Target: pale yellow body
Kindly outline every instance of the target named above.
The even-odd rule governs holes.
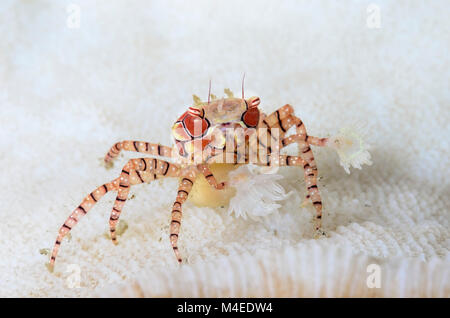
[[[202,174],[199,174],[191,190],[188,200],[197,206],[204,207],[214,207],[227,206],[230,200],[235,194],[235,189],[232,187],[227,187],[221,190],[214,188],[210,184]],[[234,170],[240,165],[220,164],[213,164],[209,166],[211,171],[217,179],[227,182],[229,181],[229,172]]]

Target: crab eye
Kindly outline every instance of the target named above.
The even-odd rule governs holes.
[[[259,97],[251,97],[249,100],[249,107],[256,107],[260,104],[260,100]]]

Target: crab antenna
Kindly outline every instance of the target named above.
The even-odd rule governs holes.
[[[244,85],[245,73],[244,71],[242,82],[242,99],[244,99]]]
[[[209,80],[209,84],[208,99],[208,105],[210,102],[211,88],[211,79]]]

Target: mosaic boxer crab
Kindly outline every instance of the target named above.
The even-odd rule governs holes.
[[[227,183],[218,181],[210,169],[210,164],[219,162],[229,164],[251,164],[268,167],[289,166],[299,166],[303,168],[307,193],[306,199],[310,200],[315,210],[315,222],[314,229],[317,233],[321,233],[322,202],[317,182],[318,172],[311,146],[329,146],[335,148],[339,154],[345,153],[348,146],[360,141],[344,136],[329,138],[320,138],[308,135],[304,124],[294,113],[293,107],[288,104],[267,115],[259,110],[260,101],[258,97],[244,98],[244,90],[240,99],[233,96],[232,91],[225,89],[226,98],[218,99],[209,93],[207,102],[202,102],[194,94],[194,104],[173,124],[172,131],[175,147],[139,141],[123,141],[115,143],[104,158],[106,163],[111,162],[123,150],[137,152],[152,156],[133,159],[129,160],[122,169],[119,177],[100,186],[84,198],[82,202],[71,214],[60,228],[50,259],[50,268],[53,268],[62,240],[84,215],[107,193],[113,191],[118,193],[109,218],[110,234],[113,243],[117,244],[116,227],[131,186],[166,177],[175,177],[180,179],[177,195],[171,210],[170,235],[170,242],[179,263],[183,262],[177,244],[182,218],[182,205],[186,201],[198,175],[202,174],[213,188],[220,190],[227,187]],[[370,164],[370,155],[362,148],[361,156],[353,158],[344,164],[359,167],[364,163]],[[294,143],[299,145],[299,155],[281,155],[279,150]],[[286,137],[287,131],[295,126],[295,133]]]

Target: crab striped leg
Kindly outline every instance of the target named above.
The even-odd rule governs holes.
[[[259,145],[267,149],[268,153],[271,153],[274,143],[279,143],[279,139],[284,137],[284,135],[288,129],[285,122],[288,117],[292,114],[294,110],[291,106],[287,104],[266,117],[264,117],[258,127],[259,128],[267,129],[267,136],[259,136],[260,134],[259,132],[257,141]],[[273,133],[273,129],[280,129],[277,135]],[[263,137],[264,141],[262,143],[259,137]]]
[[[300,141],[304,142],[309,145],[325,146],[328,140],[327,138],[320,138],[308,135],[304,123],[292,113],[294,113],[293,107],[289,105],[285,105],[270,115],[263,119],[260,125],[261,128],[267,128],[272,130],[277,128],[281,129],[279,134],[281,143],[280,146],[284,147],[295,141],[299,142]],[[291,137],[284,137],[288,130],[295,125],[296,128],[296,134],[299,137],[295,140],[291,140]],[[306,148],[307,144],[303,147]],[[269,134],[271,133],[269,129]]]
[[[286,127],[290,128],[295,125],[296,127],[296,134],[286,137],[281,140],[281,146],[285,147],[294,142],[298,144],[301,155],[313,168],[317,178],[317,170],[315,161],[313,153],[309,145],[325,146],[328,140],[327,138],[320,138],[308,135],[304,123],[298,118],[292,115],[290,115],[286,120]]]
[[[287,104],[277,110],[273,113],[263,119],[262,122],[261,127],[276,128],[280,128],[281,131],[280,136],[284,136],[284,135],[292,126],[296,126],[297,135],[303,136],[303,140],[310,144],[318,146],[325,146],[326,144],[327,138],[321,138],[310,136],[308,136],[305,125],[299,118],[294,115],[294,110],[291,105]]]
[[[308,135],[306,131],[306,128],[303,122],[298,118],[292,115],[293,119],[294,124],[295,123],[296,127],[296,131],[297,135],[303,137],[303,140],[307,143],[311,145],[320,146],[325,146],[328,140],[328,138],[320,138]]]
[[[312,167],[306,160],[299,156],[279,155],[279,166],[302,166],[304,170],[304,177],[308,195],[307,197],[310,198],[316,211],[315,218],[315,228],[316,232],[320,231],[321,227],[322,211],[322,202],[319,190],[317,184],[317,173],[316,175],[317,168]]]
[[[226,185],[226,183],[224,182],[218,183],[212,172],[209,168],[207,164],[199,164],[201,165],[197,165],[197,169],[203,174],[210,185],[216,189],[221,190],[219,189],[223,189]]]
[[[104,158],[105,162],[109,162],[118,156],[122,150],[128,151],[132,151],[157,156],[170,158],[172,154],[172,148],[158,144],[154,144],[146,142],[138,141],[121,141],[113,145]]]
[[[296,134],[289,136],[282,139],[281,144],[282,142],[282,147],[285,147],[292,143],[297,142],[302,144],[299,144],[300,147],[307,145],[306,144],[323,147],[327,146],[328,138],[321,138],[307,135],[305,139],[305,134]]]
[[[281,122],[286,131],[292,127],[292,126],[296,126],[296,134],[298,137],[297,141],[302,141],[309,144],[317,146],[325,146],[328,138],[320,138],[308,135],[304,123],[297,117],[290,115]],[[289,139],[291,138],[287,137],[281,140],[283,148],[284,147],[295,141]]]
[[[180,182],[178,190],[176,199],[173,205],[171,214],[170,233],[170,241],[176,257],[180,264],[182,260],[178,247],[178,241],[179,233],[181,225],[182,211],[182,205],[187,199],[196,177],[196,171],[192,170],[189,170],[182,174],[182,178]]]
[[[271,129],[279,128],[281,130],[280,134],[280,147],[283,148],[294,142],[298,143],[300,152],[302,157],[307,160],[317,177],[317,170],[314,158],[310,145],[322,146],[326,146],[328,138],[320,138],[308,135],[304,123],[294,115],[294,110],[291,105],[287,104],[262,120],[261,127],[267,127]],[[296,134],[288,137],[284,137],[287,131],[294,126],[296,127]]]
[[[151,181],[158,178],[158,176],[169,177],[178,176],[180,170],[178,166],[172,163],[166,161],[150,158],[130,159],[127,164],[123,168],[119,178],[118,193],[113,207],[111,213],[109,222],[111,238],[114,244],[117,244],[116,229],[123,207],[128,197],[130,185],[133,185]]]
[[[271,129],[280,128],[281,131],[280,136],[280,148],[283,148],[294,142],[298,144],[300,153],[303,158],[307,160],[317,177],[317,169],[313,154],[310,145],[325,146],[328,140],[327,138],[320,138],[308,135],[305,126],[301,120],[293,115],[293,108],[289,105],[285,105],[271,115],[265,118],[262,122],[262,126],[267,125]],[[294,125],[296,128],[296,134],[284,138],[285,133]]]
[[[327,142],[327,138],[321,138],[306,136],[299,134],[295,134],[285,138],[282,141],[283,145],[286,146],[292,143],[296,142],[299,146],[300,153],[303,159],[307,161],[312,168],[317,178],[317,166],[315,160],[314,155],[310,146],[310,143],[308,142],[311,138],[315,138],[314,140],[320,145]]]
[[[118,178],[110,182],[102,185],[96,189],[84,198],[82,202],[70,215],[66,220],[59,230],[58,234],[52,253],[50,261],[50,268],[53,268],[61,243],[64,237],[68,234],[84,215],[86,215],[89,211],[106,193],[110,191],[114,191],[118,189],[119,180]]]
[[[308,136],[306,136],[306,139],[303,135],[297,134],[295,134],[285,138],[282,140],[284,147],[292,143],[297,143],[302,157],[306,160],[311,164],[315,166],[314,156],[310,147],[310,144],[305,140],[309,140]]]
[[[282,133],[286,133],[289,128],[284,124],[283,126],[283,120],[295,112],[292,106],[288,104],[287,104],[282,107],[278,109],[274,112],[263,119],[263,124],[271,128],[277,127],[281,129]]]

